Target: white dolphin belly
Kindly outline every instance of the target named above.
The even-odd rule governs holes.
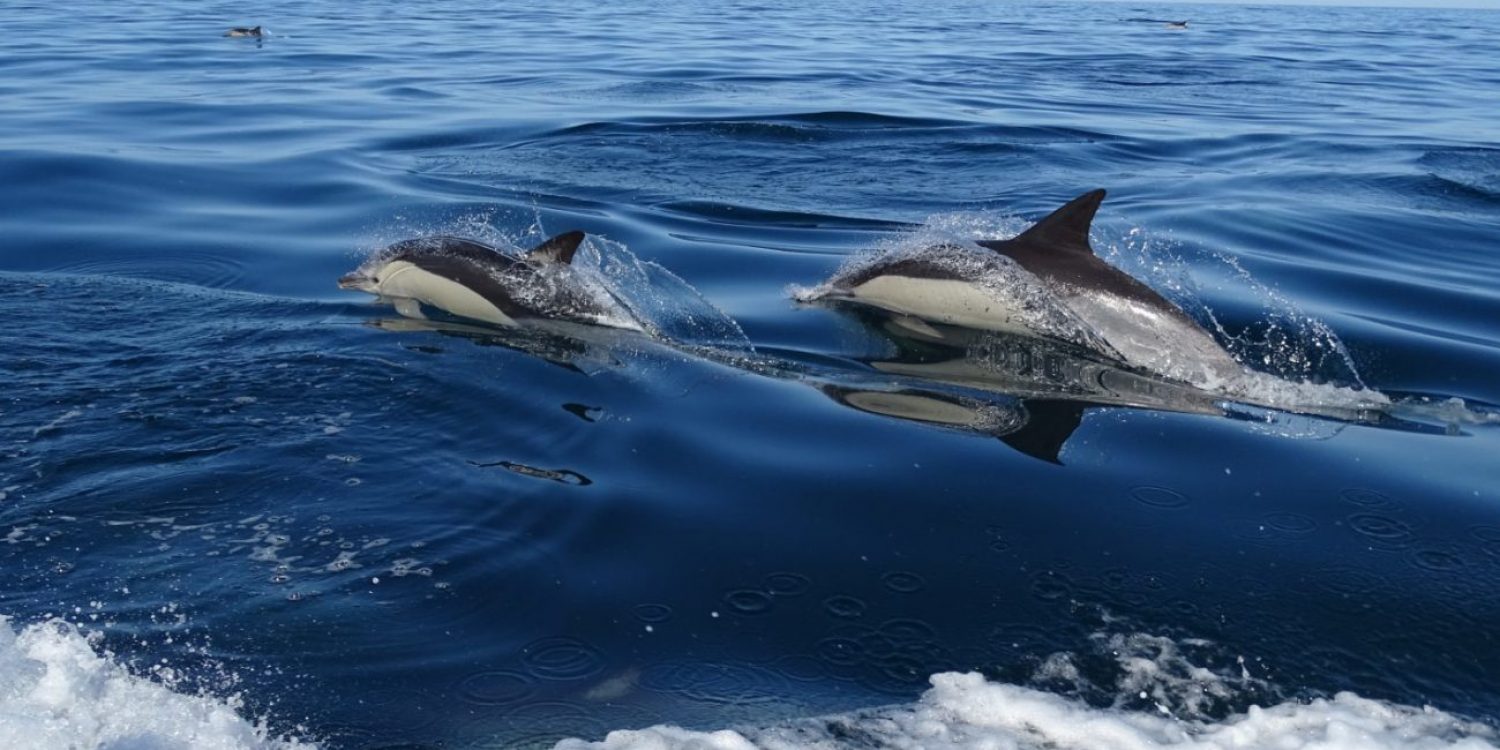
[[[407,261],[394,261],[387,266],[377,287],[377,293],[384,297],[413,299],[459,316],[507,326],[515,325],[515,321],[484,297],[461,284],[423,269]]]
[[[957,280],[921,278],[891,275],[875,277],[850,289],[848,293],[854,300],[888,310],[966,328],[1025,334],[1036,333],[1027,323],[1024,312],[1008,301],[974,284]]]

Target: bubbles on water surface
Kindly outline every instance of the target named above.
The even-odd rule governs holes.
[[[899,593],[914,593],[922,590],[926,585],[925,580],[918,574],[908,571],[892,571],[883,575],[881,579],[886,588]]]
[[[674,694],[702,703],[736,706],[753,703],[764,703],[777,701],[787,694],[788,688],[785,678],[768,669],[748,664],[701,662],[666,662],[649,666],[641,674],[641,686],[652,691]]]
[[[854,619],[863,616],[868,606],[864,601],[856,597],[847,595],[833,595],[824,600],[823,607],[826,612],[834,617],[846,619]]]
[[[1467,566],[1467,562],[1457,547],[1440,547],[1430,546],[1411,551],[1410,557],[1413,563],[1419,567],[1435,573],[1450,573],[1461,570]]]
[[[1190,501],[1187,496],[1173,489],[1156,486],[1138,486],[1130,490],[1131,498],[1142,504],[1155,508],[1172,509],[1186,507]]]
[[[1314,519],[1303,514],[1288,511],[1272,512],[1262,517],[1266,525],[1282,533],[1300,535],[1309,534],[1316,530],[1318,525]]]
[[[724,602],[732,611],[742,614],[759,614],[769,611],[774,603],[771,595],[764,591],[753,589],[740,589],[728,592],[724,596]]]
[[[1350,528],[1361,536],[1374,548],[1388,550],[1401,550],[1412,546],[1416,541],[1415,533],[1409,524],[1394,517],[1377,513],[1357,513],[1346,518]]]
[[[666,605],[651,603],[643,603],[632,608],[632,613],[637,620],[650,624],[665,622],[671,618],[673,614],[672,608]]]
[[[799,596],[807,591],[811,584],[811,580],[806,576],[793,572],[776,572],[767,575],[763,581],[768,592],[776,596],[784,597]]]
[[[1341,491],[1340,496],[1348,502],[1358,506],[1374,509],[1394,509],[1399,505],[1389,496],[1374,490],[1362,488],[1350,488]]]
[[[540,679],[557,680],[574,680],[593,676],[604,669],[603,655],[594,647],[583,641],[565,636],[555,636],[542,639],[531,643],[521,649],[521,663],[529,675]]]

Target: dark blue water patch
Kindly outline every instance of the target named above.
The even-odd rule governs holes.
[[[572,127],[533,138],[487,146],[475,144],[461,153],[423,157],[422,170],[483,182],[513,185],[554,193],[563,185],[589,184],[589,193],[602,199],[662,202],[688,185],[693,193],[708,189],[710,195],[730,195],[727,189],[711,186],[732,174],[753,187],[760,183],[765,207],[791,207],[795,199],[805,206],[810,197],[795,178],[815,165],[804,157],[773,156],[764,149],[769,144],[834,146],[855,161],[840,168],[851,174],[871,167],[888,171],[881,188],[851,180],[847,187],[855,192],[877,189],[909,196],[924,189],[917,179],[964,179],[968,171],[1001,169],[994,157],[1008,151],[1010,160],[1022,159],[1026,150],[1061,144],[1094,142],[1104,136],[1062,128],[1003,128],[975,123],[917,120],[863,113],[832,112],[768,117],[629,123],[597,123]],[[930,158],[941,160],[932,174],[921,175],[912,167],[918,153],[886,154],[871,151],[871,141],[899,139],[907,149],[930,138]],[[813,205],[845,207],[822,199]],[[476,134],[462,134],[458,140],[468,143]],[[861,163],[876,158],[875,166]],[[948,164],[962,171],[954,175]],[[978,158],[992,163],[975,164]]]

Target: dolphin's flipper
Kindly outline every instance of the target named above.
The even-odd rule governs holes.
[[[392,300],[397,313],[407,318],[421,320],[425,320],[426,316],[421,311],[421,305],[417,300],[408,298],[397,298]]]
[[[570,264],[576,251],[585,237],[585,232],[575,230],[549,238],[528,252],[525,257],[528,262],[539,264],[548,263],[557,263]]]
[[[1026,423],[1014,431],[999,436],[1000,440],[1019,452],[1050,463],[1061,465],[1060,453],[1066,442],[1081,423],[1086,404],[1074,401],[1054,400],[1027,400],[1024,404],[1028,417]]]
[[[1105,190],[1097,189],[1077,197],[1038,222],[1020,235],[1004,243],[980,243],[998,249],[995,245],[1028,245],[1060,251],[1069,251],[1093,254],[1089,239],[1091,223],[1106,194]]]

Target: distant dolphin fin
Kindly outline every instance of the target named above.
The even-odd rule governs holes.
[[[576,251],[586,236],[584,232],[576,230],[554,236],[546,240],[529,251],[524,258],[528,261],[535,263],[557,263],[570,264]]]
[[[1029,421],[1018,429],[997,437],[1014,449],[1029,456],[1061,466],[1060,454],[1066,442],[1081,423],[1085,404],[1075,401],[1053,400],[1030,400],[1024,402]]]
[[[1077,197],[1038,222],[1015,238],[1002,244],[1029,244],[1057,249],[1089,253],[1093,253],[1089,240],[1089,233],[1092,221],[1107,192],[1102,189],[1096,189]]]

